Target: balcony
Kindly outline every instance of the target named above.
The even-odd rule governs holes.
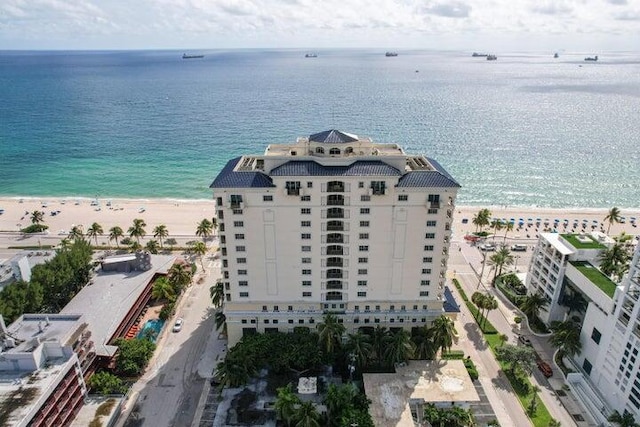
[[[341,221],[329,221],[327,224],[327,231],[345,231],[344,223]]]
[[[345,205],[345,201],[344,196],[340,195],[329,195],[326,204],[328,205],[337,206],[341,206]]]
[[[328,183],[326,189],[327,192],[344,192],[345,190],[345,186],[343,182],[335,181]]]
[[[326,212],[326,218],[332,219],[333,218],[345,218],[345,213],[344,209],[340,208],[328,208]]]
[[[340,234],[329,234],[326,239],[326,243],[341,243],[339,244],[345,243],[344,235]]]
[[[342,301],[343,299],[343,297],[342,292],[335,291],[331,291],[326,293],[325,298],[326,301]]]
[[[343,259],[335,257],[336,258],[328,258],[326,262],[326,266],[329,267],[343,267],[344,263]]]
[[[328,280],[326,284],[326,289],[331,290],[342,290],[343,288],[343,286],[342,281],[338,280]]]
[[[341,246],[335,245],[331,245],[333,246],[328,246],[326,250],[326,255],[344,255],[344,248]]]
[[[327,271],[326,276],[327,279],[342,279],[344,276],[344,274],[342,270],[340,269],[331,269]]]

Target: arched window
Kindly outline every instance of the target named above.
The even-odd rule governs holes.
[[[341,152],[339,148],[331,148],[330,151],[330,155],[339,155]]]
[[[345,154],[352,154],[353,152],[353,148],[351,147],[347,147],[345,150]]]
[[[344,192],[345,188],[345,186],[344,182],[338,181],[331,181],[327,183],[327,192]]]
[[[327,289],[334,289],[332,290],[339,289],[343,289],[341,280],[328,280],[326,286]]]
[[[324,148],[320,147],[317,147],[315,150],[316,153],[319,154],[324,154]]]
[[[327,197],[327,205],[340,206],[344,205],[344,196],[339,194],[332,194]]]
[[[342,292],[336,291],[328,291],[326,295],[326,300],[329,301],[338,301],[342,300]]]

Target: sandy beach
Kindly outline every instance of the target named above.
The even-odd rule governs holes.
[[[146,230],[148,235],[152,234],[153,228],[161,224],[165,224],[171,236],[187,236],[194,235],[198,222],[205,218],[211,219],[215,214],[214,200],[126,199],[101,199],[95,200],[79,198],[5,198],[0,198],[0,209],[5,210],[0,216],[0,232],[15,232],[31,223],[29,214],[36,209],[45,213],[45,222],[49,227],[49,236],[66,235],[74,225],[82,225],[85,230],[95,221],[103,227],[106,236],[110,227],[119,226],[126,232],[135,218],[143,218],[147,225]],[[608,209],[564,209],[488,206],[494,217],[516,222],[514,229],[507,234],[509,238],[535,239],[537,234],[545,228],[552,228],[556,223],[558,232],[573,231],[573,225],[577,222],[576,231],[597,229],[607,230],[608,223],[603,222]],[[476,228],[471,222],[473,217],[482,207],[474,206],[456,206],[453,225],[454,239],[459,239]],[[622,216],[626,218],[625,223],[611,225],[610,235],[616,235],[623,231],[633,235],[640,234],[636,221],[632,223],[631,217],[640,220],[640,209],[621,209]],[[523,223],[523,227],[518,227],[521,219]],[[504,231],[499,231],[498,235],[504,235]],[[536,226],[537,219],[541,222]]]

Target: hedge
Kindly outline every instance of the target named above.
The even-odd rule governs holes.
[[[478,325],[481,329],[484,334],[496,334],[498,333],[495,327],[491,323],[491,322],[482,315],[476,305],[471,302],[467,297],[458,280],[454,278],[453,281],[454,285],[457,289],[465,303],[467,307],[472,314]]]

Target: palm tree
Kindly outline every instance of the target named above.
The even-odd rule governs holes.
[[[227,333],[227,329],[226,316],[223,311],[217,310],[214,316],[214,317],[216,328],[217,331],[221,330],[221,331],[226,337]]]
[[[153,231],[153,237],[158,239],[160,243],[160,248],[164,249],[163,245],[163,241],[169,234],[166,225],[161,224],[155,227]]]
[[[204,243],[208,237],[212,235],[213,227],[213,226],[212,222],[205,218],[206,219],[204,219],[198,223],[196,231],[196,236],[202,237]]]
[[[203,271],[204,269],[203,258],[207,251],[207,248],[205,243],[203,242],[197,241],[192,244],[191,250],[194,254],[200,257],[201,264]]]
[[[560,350],[564,355],[573,356],[581,352],[580,329],[580,325],[572,320],[562,322],[556,321],[551,322],[550,327],[552,334],[549,340],[550,344]]]
[[[153,254],[157,254],[159,249],[158,243],[156,240],[152,239],[153,240],[149,240],[145,246],[145,250]]]
[[[621,218],[621,214],[620,209],[616,207],[612,207],[609,211],[607,215],[605,216],[604,221],[608,221],[609,223],[607,230],[607,234],[609,234],[610,228],[614,223],[620,223]]]
[[[370,337],[362,332],[356,332],[358,333],[348,335],[348,340],[346,347],[346,351],[354,356],[358,367],[362,369],[367,366],[368,362],[371,357],[373,350],[372,344],[370,342]]]
[[[379,325],[373,330],[372,340],[373,350],[374,356],[378,363],[382,364],[384,356],[384,349],[390,333],[386,328]]]
[[[68,237],[69,239],[76,240],[83,240],[84,238],[84,233],[81,226],[77,225],[79,226],[73,226],[70,231]]]
[[[491,227],[494,231],[493,240],[495,241],[496,236],[498,231],[502,229],[503,225],[503,224],[502,220],[498,219],[494,219],[490,224]]]
[[[443,352],[450,349],[453,343],[454,331],[455,330],[453,321],[445,315],[442,315],[434,320],[432,328],[433,328],[433,338],[436,348],[440,349],[442,353]]]
[[[504,236],[503,243],[506,244],[507,233],[513,230],[514,226],[514,223],[509,221],[502,225],[504,226],[505,232]]]
[[[491,295],[487,294],[483,302],[483,307],[485,311],[483,324],[482,327],[484,330],[488,316],[489,312],[493,310],[498,308],[498,304],[497,301],[493,295]]]
[[[224,303],[224,287],[222,282],[219,278],[214,285],[210,287],[210,296],[214,307],[221,307]]]
[[[536,413],[538,404],[537,399],[537,394],[540,390],[539,386],[533,385],[530,389],[531,395],[531,399],[528,406],[527,411],[530,417],[533,417]]]
[[[285,387],[277,388],[277,398],[275,404],[275,409],[277,418],[285,422],[287,426],[289,426],[298,406],[299,406],[301,402],[297,395],[293,392],[291,382]]]
[[[622,243],[617,243],[608,249],[606,249],[599,255],[600,263],[600,269],[605,275],[619,279],[620,279],[628,269],[628,262],[630,257],[628,252],[625,248]]]
[[[565,293],[560,304],[568,308],[567,316],[570,316],[572,312],[578,312],[582,313],[587,308],[588,304],[586,300],[580,292],[576,291],[570,291]]]
[[[485,208],[486,209],[481,209],[478,213],[473,216],[472,223],[477,226],[476,227],[476,233],[480,227],[481,228],[490,224],[490,218],[492,214],[491,211]]]
[[[94,238],[96,246],[98,245],[98,244],[97,238],[103,234],[103,229],[101,225],[96,222],[94,222],[88,229],[86,234],[89,239]]]
[[[141,250],[142,249],[142,245],[139,242],[131,240],[129,244],[129,248],[130,252],[136,252]]]
[[[177,240],[174,238],[169,238],[164,242],[167,243],[169,245],[171,250],[173,250],[173,247],[177,245]]]
[[[500,346],[502,346],[506,343],[508,342],[509,338],[506,334],[500,334],[499,333],[498,338],[500,342]]]
[[[294,423],[295,427],[320,427],[320,415],[316,409],[313,402],[308,401],[300,404],[293,415],[292,420],[295,424]]]
[[[44,212],[36,210],[31,213],[31,220],[32,224],[38,224],[44,222]]]
[[[225,386],[234,387],[232,388],[238,387],[247,383],[251,375],[250,365],[247,360],[243,360],[237,357],[227,357],[221,362],[217,364],[215,377],[220,384],[220,393]]]
[[[177,295],[191,282],[192,278],[192,274],[191,270],[187,264],[181,263],[175,263],[169,270],[167,276],[168,279],[172,285]]]
[[[328,355],[333,355],[334,351],[341,346],[340,345],[342,335],[345,330],[344,324],[338,322],[338,318],[330,313],[324,316],[323,322],[318,325],[319,343]]]
[[[155,282],[153,286],[151,295],[154,300],[160,300],[175,301],[175,293],[173,287],[166,277],[159,277]]]
[[[146,234],[146,230],[145,232],[144,227],[146,227],[146,222],[142,219],[134,219],[133,222],[133,226],[128,229],[129,236],[133,238],[135,237],[137,242],[139,243],[140,242],[140,238],[143,238]]]
[[[118,248],[119,248],[119,239],[123,237],[124,235],[122,228],[118,226],[113,226],[109,231],[109,241],[115,240]]]
[[[415,357],[422,360],[432,360],[438,350],[435,346],[433,339],[433,329],[428,327],[429,326],[425,325],[421,327],[413,334],[412,339],[414,343],[415,347]]]
[[[633,415],[625,410],[622,416],[618,411],[614,411],[614,413],[607,420],[614,423],[621,427],[640,427],[640,424],[636,423]]]
[[[490,266],[495,267],[495,271],[494,276],[492,282],[495,283],[496,277],[502,274],[503,267],[508,267],[514,263],[514,258],[508,248],[503,246],[494,254],[489,257],[487,264]]]
[[[401,329],[391,335],[387,340],[387,345],[384,354],[384,361],[390,366],[394,366],[395,364],[405,362],[415,354],[415,346],[411,340],[410,334],[405,329]]]
[[[540,310],[548,305],[548,301],[546,299],[543,295],[539,293],[535,293],[526,296],[521,299],[520,307],[521,311],[525,314],[530,322],[534,322],[538,316]]]

